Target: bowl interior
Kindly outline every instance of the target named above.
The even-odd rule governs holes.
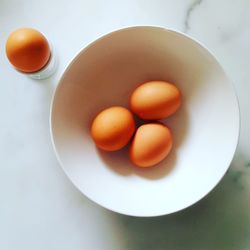
[[[66,70],[55,93],[51,115],[51,128],[54,144],[58,157],[65,172],[74,184],[88,197],[99,204],[114,211],[125,214],[139,216],[153,216],[171,213],[184,208],[194,203],[206,195],[220,180],[228,168],[236,148],[239,129],[239,116],[237,100],[229,80],[216,60],[210,53],[195,41],[180,33],[156,27],[136,27],[116,31],[99,39],[80,52]],[[175,83],[181,91],[183,96],[183,104],[181,108],[175,115],[164,121],[173,131],[174,141],[174,147],[169,157],[157,166],[150,169],[140,169],[132,165],[129,160],[127,148],[117,152],[107,153],[97,150],[90,136],[90,126],[93,119],[98,112],[107,107],[117,105],[128,107],[129,97],[133,90],[140,84],[150,80],[165,80]]]

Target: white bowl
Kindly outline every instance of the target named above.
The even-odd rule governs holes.
[[[91,200],[106,208],[123,214],[137,216],[155,216],[169,214],[185,208],[195,203],[211,191],[221,179],[228,169],[237,145],[239,134],[239,112],[237,99],[230,81],[219,64],[211,53],[197,42],[184,34],[158,27],[132,27],[113,32],[99,39],[80,52],[67,68],[61,79],[54,96],[51,112],[51,130],[54,147],[58,158],[66,174],[77,188]],[[91,122],[97,113],[108,106],[121,105],[127,107],[130,94],[137,85],[146,81],[160,79],[175,83],[181,91],[183,96],[183,104],[180,110],[170,118],[164,121],[173,131],[174,139],[174,147],[170,155],[160,164],[150,169],[140,169],[132,165],[128,159],[127,148],[113,153],[107,153],[97,150],[90,136],[90,128]]]

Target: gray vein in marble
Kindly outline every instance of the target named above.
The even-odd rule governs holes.
[[[241,190],[244,190],[246,185],[246,176],[248,179],[249,174],[250,174],[249,170],[250,165],[250,161],[246,159],[245,155],[239,154],[234,158],[232,165],[227,173],[227,175],[229,175],[231,180],[235,186],[236,187]]]
[[[197,7],[198,6],[201,4],[203,0],[196,0],[192,2],[187,11],[185,16],[184,23],[184,33],[187,33],[190,29],[190,19],[193,12]]]
[[[242,190],[244,189],[244,185],[242,179],[242,178],[244,174],[242,171],[234,171],[232,172],[231,173],[231,178],[233,182],[236,186],[238,189]]]

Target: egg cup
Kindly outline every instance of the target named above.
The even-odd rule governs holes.
[[[43,68],[38,71],[29,73],[23,73],[26,74],[31,78],[38,80],[49,78],[52,74],[54,74],[57,68],[58,64],[57,56],[54,49],[52,45],[50,43],[50,50],[51,52],[50,57],[47,63]]]

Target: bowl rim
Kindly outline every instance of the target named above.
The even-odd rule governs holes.
[[[241,129],[241,116],[240,109],[239,100],[236,89],[233,83],[224,69],[213,53],[201,42],[191,36],[190,35],[176,29],[168,28],[162,26],[146,25],[137,25],[135,26],[128,26],[118,29],[112,31],[98,37],[93,41],[88,43],[86,46],[81,48],[73,57],[66,66],[53,92],[53,93],[50,105],[49,121],[49,125],[50,135],[52,146],[57,160],[64,173],[76,189],[90,201],[100,206],[105,209],[119,214],[124,215],[135,217],[158,217],[173,214],[184,210],[191,207],[204,198],[214,190],[224,177],[230,167],[236,152],[237,146],[238,148]],[[81,191],[79,187],[72,181],[70,176],[66,172],[66,170],[59,156],[59,154],[56,148],[52,125],[53,111],[55,103],[54,101],[58,90],[62,84],[64,79],[71,67],[85,51],[95,44],[108,37],[113,35],[115,33],[122,32],[128,30],[132,30],[135,29],[154,29],[161,30],[165,32],[171,32],[189,39],[208,53],[217,64],[222,73],[224,74],[230,85],[237,104],[237,113],[236,111],[237,119],[237,137],[232,156],[227,167],[221,177],[217,181],[213,187],[191,203],[175,211],[150,214],[129,213],[129,212],[124,213],[113,208],[99,203],[99,202],[94,200],[90,197]]]

